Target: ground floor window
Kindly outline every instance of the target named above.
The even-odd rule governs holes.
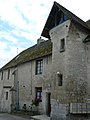
[[[36,100],[40,102],[42,102],[42,87],[37,87],[35,88],[36,92]]]

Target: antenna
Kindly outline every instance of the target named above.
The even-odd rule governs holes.
[[[18,53],[18,47],[17,49],[17,55]]]

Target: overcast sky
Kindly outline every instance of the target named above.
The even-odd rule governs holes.
[[[49,14],[54,1],[55,0],[0,0],[0,67],[1,67],[11,60],[14,57],[23,50],[35,44],[36,44],[38,38],[39,38],[45,24],[47,18]],[[68,9],[79,17],[83,20],[86,21],[89,19],[90,19],[90,13],[89,15],[90,10],[90,6],[89,2],[90,0],[56,0],[57,2],[63,6]]]

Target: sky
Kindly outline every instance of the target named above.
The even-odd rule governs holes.
[[[12,59],[18,54],[22,51],[32,46],[37,43],[37,39],[40,38],[41,33],[43,29],[48,16],[53,5],[54,0],[0,0],[0,68],[2,67]],[[90,13],[89,15],[90,9],[90,0],[56,0],[60,5],[64,6],[64,7],[72,12],[80,18],[85,21],[89,20],[90,18]]]

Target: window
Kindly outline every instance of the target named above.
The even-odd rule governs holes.
[[[43,60],[41,59],[42,60],[37,60],[36,63],[36,74],[42,74],[43,70]]]
[[[60,52],[66,51],[65,50],[65,39],[64,38],[60,40]]]
[[[36,100],[40,102],[42,101],[42,87],[38,87],[34,88],[36,89]]]
[[[6,92],[6,100],[8,100],[8,92]]]
[[[8,69],[8,74],[7,79],[11,78],[10,77],[10,69]]]
[[[68,20],[68,17],[63,13],[61,13],[61,18],[59,22],[59,24],[61,24],[67,20]]]
[[[63,74],[58,74],[58,86],[62,86],[63,76]]]
[[[1,73],[1,80],[3,80],[3,70]]]

